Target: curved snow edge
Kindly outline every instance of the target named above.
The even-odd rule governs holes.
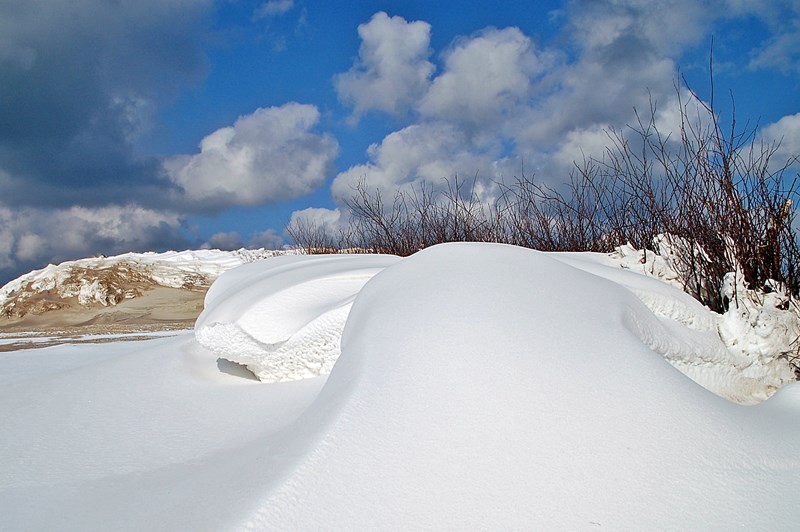
[[[321,256],[289,257],[263,264],[243,266],[221,276],[218,287],[215,282],[206,299],[206,308],[196,322],[195,335],[198,342],[221,358],[244,365],[263,382],[282,382],[310,378],[328,374],[341,353],[340,344],[342,333],[354,299],[363,286],[374,276],[400,258],[386,255],[335,255]]]

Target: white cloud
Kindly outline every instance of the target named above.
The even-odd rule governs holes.
[[[531,88],[531,78],[540,68],[531,40],[516,28],[497,29],[491,28],[474,37],[461,41],[445,55],[445,71],[435,78],[429,90],[418,105],[421,115],[434,117],[457,123],[464,123],[471,127],[482,126],[504,120],[511,109],[526,99]]]
[[[46,245],[45,239],[38,235],[30,233],[25,233],[18,238],[16,244],[16,257],[22,261],[29,261],[34,260],[42,256]]]
[[[341,202],[353,196],[355,185],[364,180],[369,188],[387,192],[424,183],[438,190],[448,187],[447,181],[457,176],[463,181],[472,181],[475,176],[485,185],[503,176],[500,163],[494,162],[498,155],[493,150],[485,151],[470,142],[467,134],[456,126],[443,122],[428,122],[409,126],[386,136],[380,144],[373,144],[368,151],[370,162],[355,166],[336,176],[331,188],[334,198]]]
[[[754,50],[749,66],[754,69],[763,68],[777,68],[786,74],[800,72],[800,17],[796,17],[792,22],[792,27],[784,30],[758,48]]]
[[[301,210],[295,211],[291,214],[289,225],[290,227],[304,224],[309,227],[321,228],[330,234],[335,234],[341,226],[343,219],[342,212],[338,209],[316,208],[312,207]]]
[[[234,231],[228,232],[219,232],[212,235],[200,248],[207,249],[234,250],[242,247],[242,239],[238,232]]]
[[[284,239],[275,229],[268,229],[254,234],[253,234],[249,241],[249,247],[254,248],[279,249],[284,245]]]
[[[265,2],[255,9],[253,16],[255,20],[272,18],[273,17],[282,15],[290,11],[294,6],[294,0],[271,0],[266,2]]]
[[[778,148],[773,157],[774,162],[781,165],[785,163],[789,160],[800,155],[800,113],[784,116],[779,120],[764,127],[760,133],[760,138],[766,143],[779,143]]]
[[[185,243],[180,233],[183,224],[181,217],[173,213],[155,211],[134,205],[113,205],[99,208],[75,207],[53,210],[34,208],[13,209],[0,207],[0,269],[20,274],[19,268],[39,266],[46,262],[55,262],[84,257],[101,252],[105,254],[120,253],[133,250],[145,250]]]
[[[705,35],[718,11],[711,8],[708,4],[694,0],[673,0],[669,2],[654,2],[650,0],[578,0],[571,3],[569,11],[571,36],[583,47],[583,53],[602,54],[611,60],[616,56],[624,58],[642,54],[671,55],[678,53],[688,45],[694,44]]]
[[[393,114],[402,114],[425,92],[435,67],[428,59],[430,53],[430,25],[422,21],[408,22],[400,16],[389,17],[384,11],[374,15],[369,22],[358,27],[358,32],[362,42],[357,63],[348,72],[335,76],[335,86],[340,99],[354,106],[354,113],[357,117],[370,110],[378,110]]]
[[[624,129],[627,124],[634,125],[636,120],[634,108],[646,117],[650,110],[651,100],[658,105],[659,117],[675,105],[676,99],[674,84],[677,74],[674,63],[666,58],[644,61],[608,62],[598,57],[585,57],[575,63],[560,65],[548,74],[545,83],[559,89],[541,96],[527,106],[518,108],[504,130],[514,139],[518,153],[528,160],[537,161],[536,173],[547,172],[546,180],[564,179],[573,165],[563,164],[568,153],[577,155],[581,159],[575,142],[591,139],[592,149],[586,148],[586,153],[597,151],[595,144],[602,139],[601,130],[608,127]],[[557,159],[547,159],[553,153],[558,153]],[[669,118],[665,113],[663,119]]]
[[[292,213],[290,221],[287,227],[287,234],[297,236],[299,241],[294,244],[309,245],[335,245],[341,234],[340,230],[345,230],[349,223],[349,218],[340,209],[312,208],[307,208]]]
[[[526,171],[552,182],[566,178],[575,161],[590,155],[601,155],[608,140],[604,129],[611,127],[622,129],[635,122],[634,107],[646,115],[652,101],[658,104],[658,120],[664,124],[673,118],[667,111],[675,102],[676,66],[670,54],[696,42],[702,35],[707,22],[682,21],[682,15],[696,15],[699,8],[692,2],[680,0],[668,7],[656,6],[642,0],[611,0],[596,2],[575,2],[568,7],[569,29],[578,45],[578,57],[558,48],[536,50],[532,40],[517,28],[487,28],[471,36],[458,39],[443,56],[443,72],[415,86],[421,91],[409,124],[370,147],[367,161],[340,173],[333,182],[332,194],[339,203],[352,196],[355,184],[362,181],[391,195],[394,189],[423,181],[435,187],[446,186],[445,177],[478,175],[481,184],[491,189],[491,182],[518,175],[524,159]],[[366,68],[364,49],[374,49],[361,30],[363,43],[360,63],[336,80],[341,81],[359,71],[364,78],[382,79],[376,68]],[[392,90],[381,91],[379,85],[362,84],[369,98],[392,96]],[[364,100],[356,104],[356,114],[372,107],[392,111],[394,107]],[[379,12],[366,27],[391,20]],[[407,59],[402,65],[415,64]]]
[[[89,252],[93,244],[107,240],[115,250],[127,250],[127,248],[143,248],[158,238],[162,238],[178,231],[181,226],[181,218],[177,214],[156,211],[134,205],[125,206],[109,206],[96,208],[74,207],[55,212],[54,217],[55,232],[38,231],[37,233],[48,238],[48,244],[57,249],[64,247],[64,252]],[[52,241],[61,234],[61,245]]]
[[[2,213],[0,210],[0,271],[12,268],[15,263],[13,255],[15,240],[14,234],[12,232],[9,227],[2,227],[3,220],[2,217]],[[0,284],[4,284],[5,279],[0,278]]]
[[[563,172],[566,176],[575,164],[591,158],[602,158],[605,149],[609,144],[608,125],[597,124],[573,130],[567,133],[552,155],[551,171]]]
[[[304,196],[323,185],[338,153],[338,143],[329,133],[319,134],[312,132],[319,119],[319,112],[315,106],[295,103],[288,103],[279,107],[261,108],[251,114],[239,118],[233,126],[222,128],[205,137],[200,144],[200,154],[173,157],[164,162],[164,167],[170,180],[181,187],[186,199],[200,208],[217,209],[237,205],[254,205]]]

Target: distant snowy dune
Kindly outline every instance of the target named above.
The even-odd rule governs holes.
[[[95,257],[66,262],[33,271],[9,282],[0,288],[0,317],[19,318],[29,314],[41,314],[70,307],[113,306],[127,299],[131,299],[154,287],[206,289],[223,272],[243,264],[286,253],[282,251],[241,249],[236,251],[203,250],[157,253],[130,253],[109,257]]]
[[[11,530],[378,530],[401,529],[657,530],[793,530],[800,521],[800,508],[790,500],[800,488],[800,388],[785,360],[754,352],[757,342],[732,344],[720,333],[727,318],[715,315],[671,285],[620,266],[620,258],[593,254],[548,254],[500,244],[447,244],[429,248],[407,258],[363,255],[279,257],[229,270],[211,287],[193,335],[102,349],[70,346],[0,355],[0,420],[6,443],[0,447],[0,528]],[[245,364],[265,383],[243,378],[231,362]]]

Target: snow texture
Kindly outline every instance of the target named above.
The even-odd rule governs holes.
[[[428,248],[383,271],[364,287],[353,305],[342,339],[342,353],[319,397],[271,452],[296,456],[285,478],[275,484],[248,525],[252,529],[282,528],[387,529],[401,524],[406,528],[587,529],[596,526],[614,529],[792,529],[800,511],[784,499],[800,486],[796,447],[800,440],[797,382],[758,407],[743,407],[715,396],[674,369],[648,344],[667,345],[678,330],[662,326],[658,317],[627,289],[537,252],[508,246],[459,244]],[[299,441],[314,442],[298,453]]]
[[[649,253],[650,258],[643,262],[637,258],[630,260],[631,255],[624,249],[608,256],[596,253],[556,253],[551,256],[565,263],[616,283],[630,291],[649,308],[654,316],[647,316],[647,325],[642,322],[643,318],[630,318],[629,325],[642,341],[689,377],[720,396],[742,404],[754,404],[764,401],[784,385],[795,380],[793,371],[782,354],[789,349],[788,344],[800,335],[800,331],[792,335],[800,320],[789,312],[770,311],[769,307],[742,300],[741,305],[746,305],[747,311],[739,311],[734,307],[723,316],[709,310],[682,290],[674,272],[667,267],[659,256]],[[782,327],[772,327],[769,335],[761,336],[750,322],[754,316],[762,316],[762,321],[779,320]]]
[[[619,266],[616,258],[593,254],[549,254],[498,244],[450,244],[431,247],[405,259],[372,256],[280,257],[241,267],[219,278],[207,295],[207,310],[197,322],[196,336],[213,348],[248,353],[256,366],[274,354],[273,347],[296,341],[297,349],[283,351],[292,362],[275,372],[295,381],[264,384],[242,378],[188,334],[136,344],[48,348],[0,354],[0,420],[5,442],[0,448],[0,530],[379,530],[394,529],[671,530],[794,530],[800,510],[790,499],[800,488],[800,383],[791,382],[755,407],[736,404],[694,382],[754,401],[766,392],[751,383],[715,330],[719,323],[678,289]],[[308,377],[303,346],[320,332],[330,344],[348,306],[338,357],[328,376]],[[325,347],[311,365],[321,373],[332,351]],[[698,366],[691,379],[678,370]]]
[[[206,309],[196,322],[195,333],[199,343],[222,358],[244,365],[262,381],[271,382],[288,381],[328,374],[340,353],[339,340],[353,300],[365,283],[378,272],[399,260],[395,256],[372,255],[314,255],[275,258],[266,265],[255,264],[242,267],[225,274],[212,286],[206,297]]]

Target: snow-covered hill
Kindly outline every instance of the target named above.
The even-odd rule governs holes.
[[[137,297],[151,288],[158,286],[173,288],[207,289],[215,279],[224,272],[240,265],[286,253],[282,251],[259,249],[253,250],[241,249],[235,251],[203,250],[157,253],[130,253],[109,257],[95,257],[65,262],[33,271],[9,282],[0,289],[0,317],[20,318],[30,314],[39,314],[71,307],[114,306],[125,300]]]
[[[621,530],[796,530],[800,508],[790,501],[800,488],[800,382],[780,381],[779,358],[744,352],[780,336],[779,321],[754,313],[753,339],[741,335],[740,354],[719,335],[726,317],[716,316],[674,287],[631,269],[649,267],[636,259],[621,269],[624,257],[595,254],[550,254],[498,244],[451,244],[432,247],[407,258],[368,255],[280,257],[243,266],[223,274],[206,294],[206,309],[192,331],[146,342],[54,347],[0,354],[0,464],[0,530],[385,530],[402,529]],[[241,377],[220,356],[250,364],[267,383]],[[748,407],[720,397],[722,391],[740,402],[762,402]],[[784,386],[767,400],[767,389]]]

